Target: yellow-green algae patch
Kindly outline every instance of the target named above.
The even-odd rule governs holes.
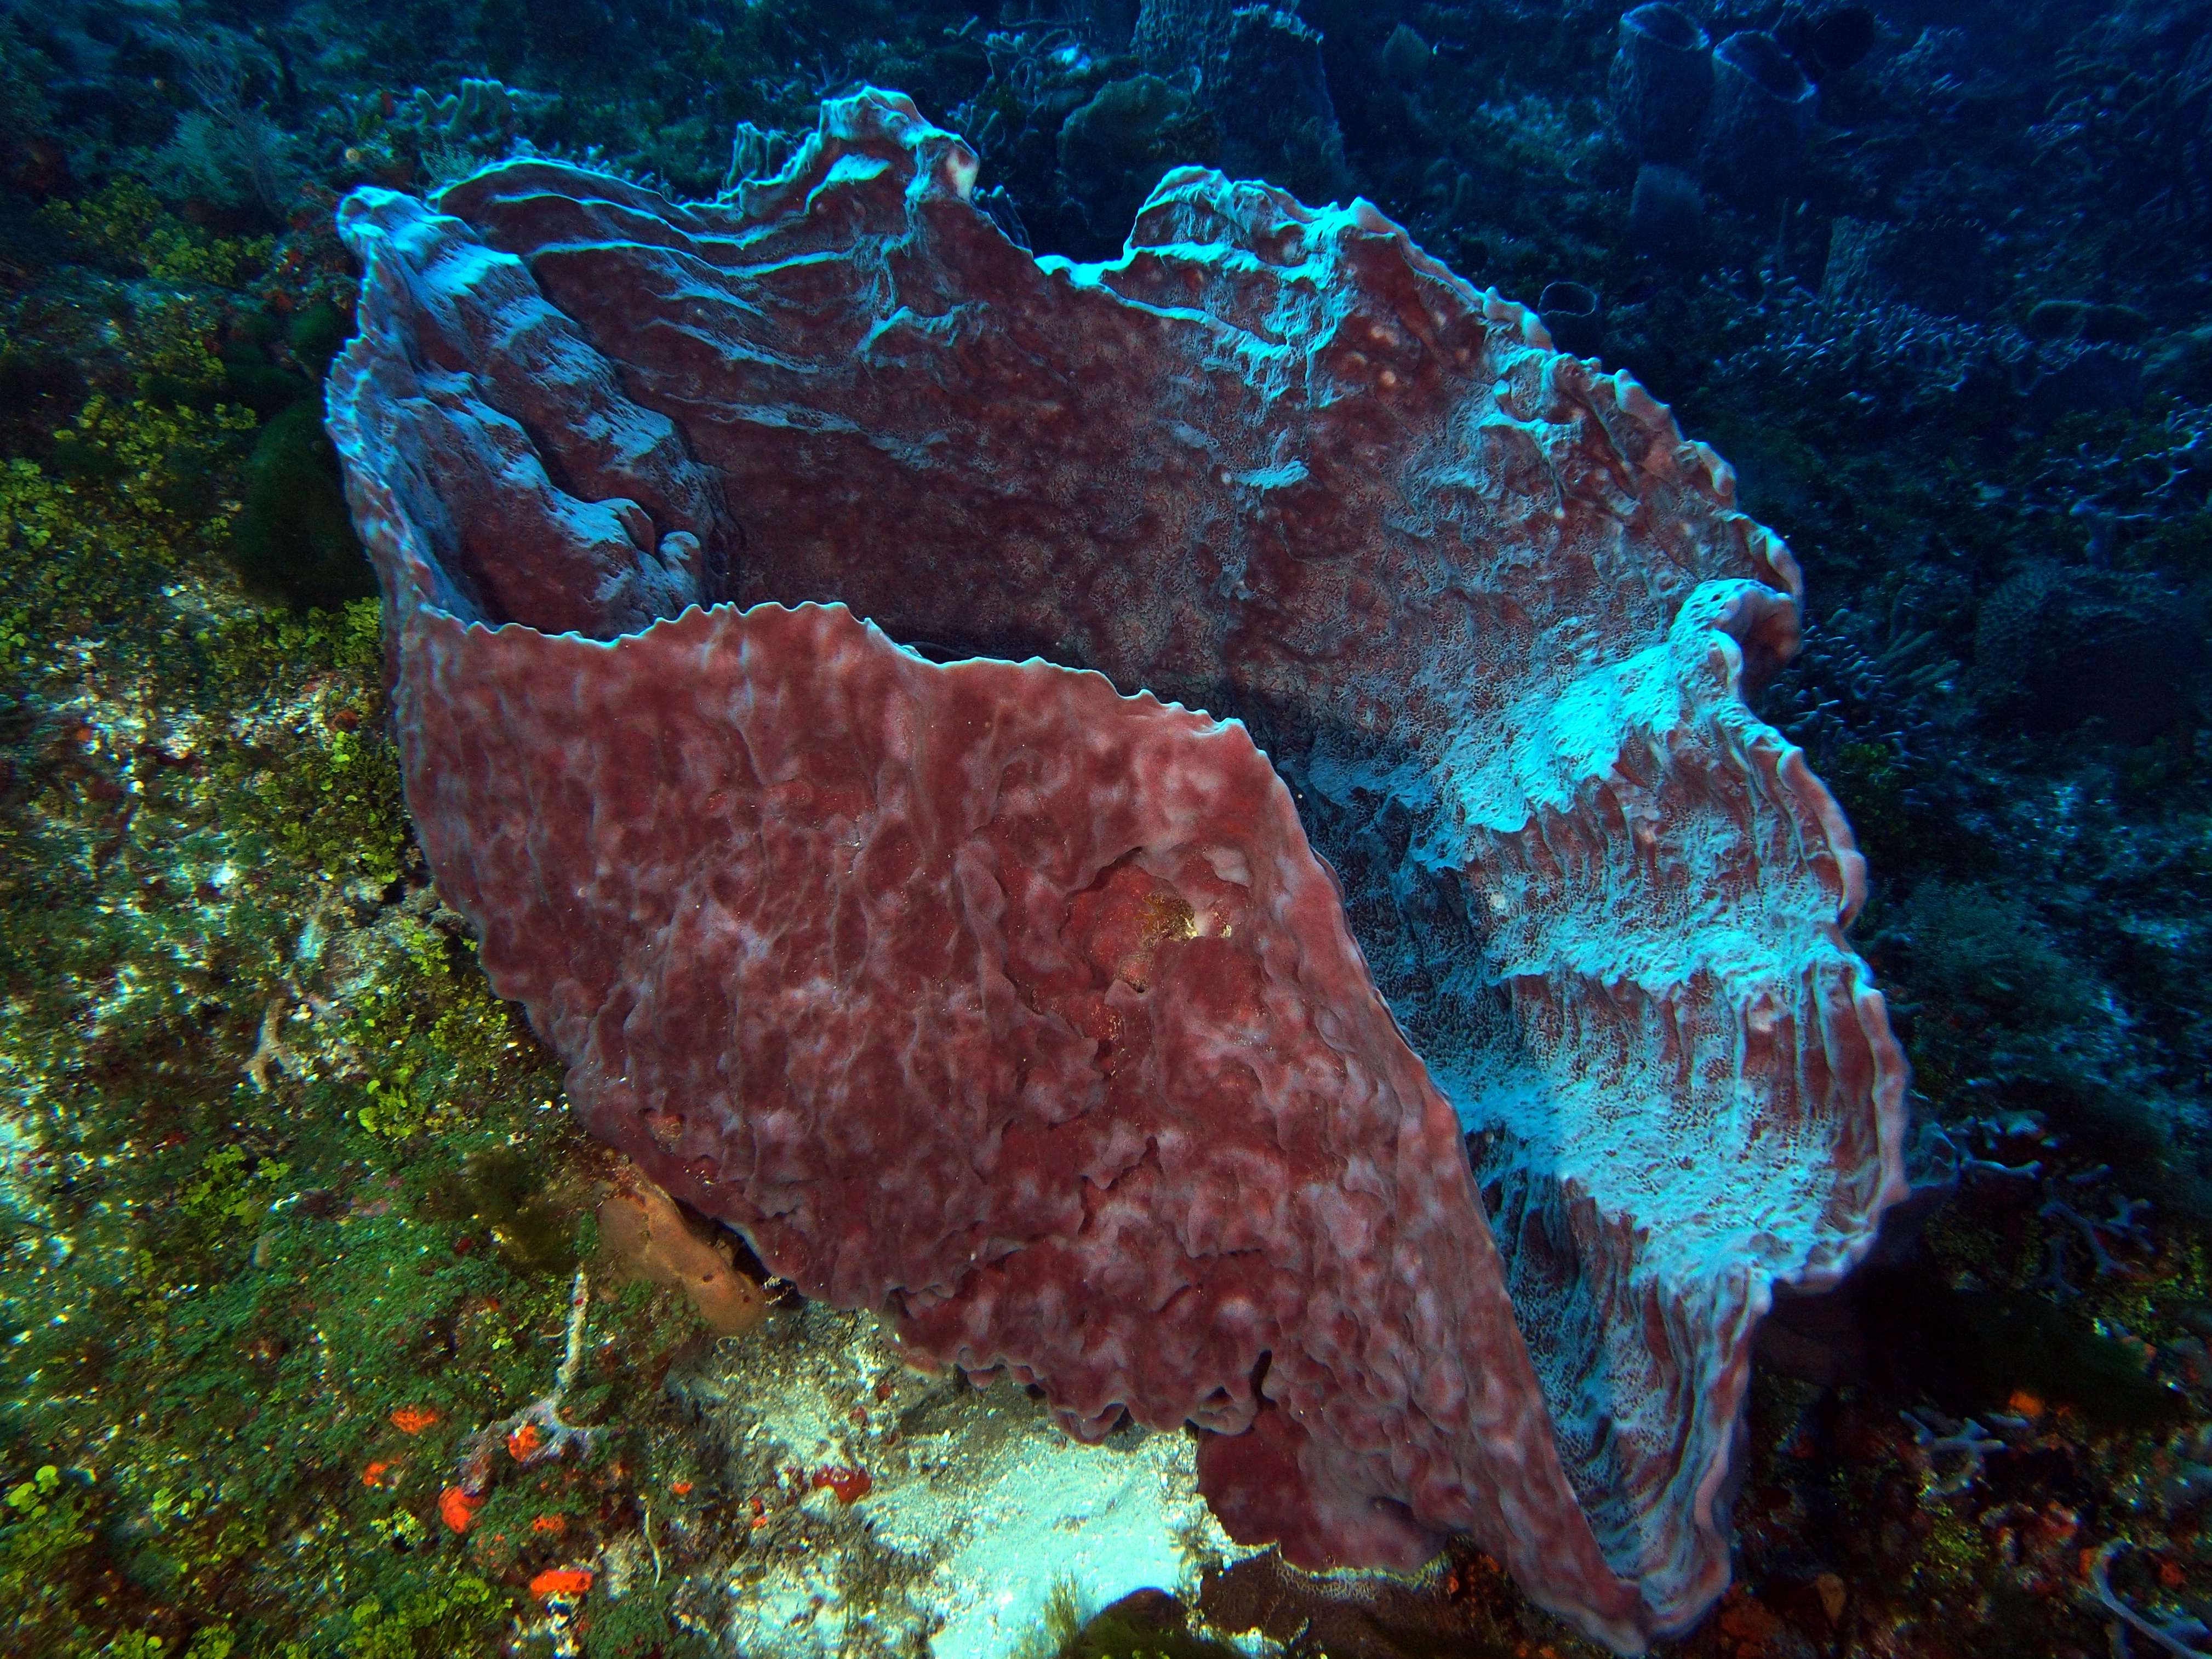
[[[659,1368],[696,1330],[678,1297],[611,1294],[597,1306],[578,1408],[613,1430],[593,1460],[504,1497],[520,1527],[453,1534],[437,1503],[462,1437],[545,1389],[572,1267],[586,1247],[593,1167],[568,1129],[556,1075],[527,1031],[488,990],[455,918],[438,907],[412,851],[380,697],[381,647],[374,605],[295,612],[241,592],[227,556],[258,417],[217,395],[236,379],[216,356],[222,333],[271,295],[209,291],[265,259],[167,228],[171,238],[136,264],[191,291],[134,293],[116,349],[139,391],[93,394],[43,453],[0,468],[0,1591],[11,1652],[374,1656],[491,1650],[532,1608],[532,1572],[597,1555],[600,1537],[636,1531],[641,1482],[687,1457],[655,1404]],[[677,1652],[666,1598],[643,1597],[627,1620]],[[101,238],[150,234],[124,197]]]

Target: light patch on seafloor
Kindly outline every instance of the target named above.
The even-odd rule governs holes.
[[[1007,1382],[977,1390],[956,1374],[926,1377],[903,1365],[888,1334],[872,1317],[811,1306],[777,1315],[756,1338],[723,1344],[714,1361],[671,1383],[701,1409],[727,1449],[727,1479],[740,1504],[759,1501],[760,1525],[728,1574],[726,1635],[750,1659],[915,1653],[925,1640],[936,1659],[1003,1659],[1042,1638],[1044,1608],[1057,1587],[1071,1588],[1085,1615],[1149,1587],[1194,1596],[1204,1570],[1251,1553],[1228,1540],[1196,1491],[1194,1442],[1188,1434],[1124,1429],[1097,1446],[1071,1441],[1037,1401]],[[811,1481],[815,1470],[866,1470],[870,1490],[848,1505]]]
[[[1196,1493],[1193,1441],[1187,1434],[1127,1431],[1105,1444],[1086,1446],[1069,1439],[1032,1401],[1002,1386],[1024,1409],[1007,1408],[1008,1431],[947,1447],[952,1480],[915,1482],[898,1490],[878,1523],[879,1534],[902,1549],[921,1553],[939,1543],[932,1597],[946,1620],[931,1644],[937,1659],[1003,1659],[1036,1630],[1055,1585],[1070,1584],[1086,1614],[1140,1589],[1154,1587],[1194,1596],[1201,1564],[1237,1553]]]

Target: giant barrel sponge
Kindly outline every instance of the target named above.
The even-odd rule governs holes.
[[[835,100],[783,173],[704,205],[541,160],[501,164],[422,202],[365,189],[340,219],[366,269],[359,332],[331,380],[329,421],[381,583],[408,797],[439,890],[479,931],[485,971],[564,1058],[577,1116],[814,1297],[882,1310],[915,1353],[1040,1386],[1072,1435],[1196,1425],[1201,1484],[1229,1530],[1306,1565],[1417,1566],[1449,1531],[1470,1533],[1539,1601],[1624,1653],[1692,1625],[1726,1585],[1728,1508],[1754,1328],[1777,1284],[1832,1284],[1899,1193],[1903,1060],[1846,927],[1864,871],[1833,799],[1742,695],[1796,647],[1798,572],[1779,541],[1734,509],[1731,474],[1632,381],[1557,352],[1525,309],[1468,288],[1366,204],[1326,210],[1191,168],[1161,181],[1116,261],[1032,259],[970,204],[974,155],[895,94]]]

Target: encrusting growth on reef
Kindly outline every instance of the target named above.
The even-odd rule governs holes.
[[[589,1314],[589,1290],[586,1272],[580,1267],[575,1273],[569,1300],[565,1352],[551,1391],[505,1418],[475,1431],[465,1443],[454,1483],[441,1496],[441,1516],[454,1532],[465,1532],[495,1478],[499,1451],[504,1449],[516,1467],[526,1468],[570,1455],[584,1457],[605,1429],[571,1425],[561,1410],[581,1364]]]
[[[757,1328],[774,1302],[769,1290],[736,1266],[732,1248],[710,1222],[686,1212],[632,1165],[624,1169],[617,1190],[599,1205],[595,1216],[603,1248],[626,1275],[682,1291],[709,1328],[720,1336],[739,1336]]]

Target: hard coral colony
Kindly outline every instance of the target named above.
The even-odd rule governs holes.
[[[360,325],[328,394],[354,512],[381,577],[409,799],[440,889],[480,932],[484,968],[564,1057],[575,1112],[678,1199],[729,1223],[805,1296],[885,1310],[912,1352],[1039,1386],[1071,1434],[1196,1425],[1202,1486],[1231,1533],[1305,1565],[1419,1565],[1449,1531],[1468,1532],[1539,1601],[1624,1653],[1694,1624],[1728,1582],[1727,1508],[1754,1328],[1777,1284],[1834,1283],[1899,1193],[1904,1064],[1864,966],[1843,941],[1864,870],[1834,801],[1742,696],[1796,648],[1798,573],[1779,541],[1735,510],[1731,474],[1631,380],[1558,353],[1528,312],[1460,282],[1371,208],[1310,210],[1278,191],[1182,167],[1152,191],[1122,258],[1098,266],[1030,258],[970,202],[974,155],[896,94],[836,99],[784,170],[720,205],[679,205],[616,179],[532,159],[493,167],[423,204],[365,188],[341,212],[366,274]],[[1378,799],[1414,828],[1390,852],[1344,828]]]

